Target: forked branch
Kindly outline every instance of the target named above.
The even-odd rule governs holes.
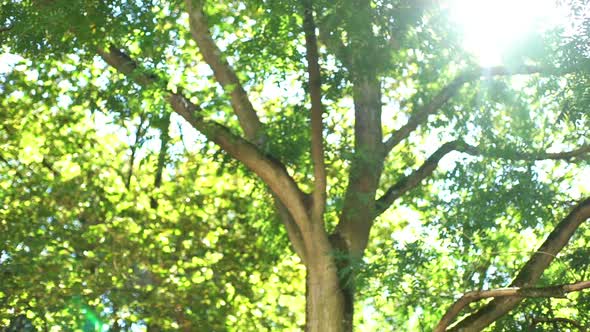
[[[287,172],[284,166],[278,161],[262,152],[252,143],[239,136],[232,133],[230,129],[216,122],[203,119],[201,108],[193,103],[181,93],[167,91],[167,100],[175,112],[181,116],[196,129],[234,158],[241,162],[263,180],[286,207],[302,232],[308,231],[309,224],[304,199],[304,194]],[[145,86],[157,84],[157,77],[138,70],[139,66],[126,54],[111,46],[109,50],[98,50],[99,54],[107,63],[139,84]]]
[[[539,279],[545,270],[565,246],[582,223],[590,218],[590,196],[577,205],[554,229],[543,243],[519,272],[509,287],[529,287],[535,284]],[[522,299],[522,297],[514,296],[509,297],[503,297],[494,299],[476,312],[466,317],[450,329],[450,331],[480,331],[493,322],[514,308]],[[583,285],[571,286],[572,292]]]
[[[428,177],[434,172],[442,158],[452,151],[460,151],[474,155],[477,154],[477,150],[460,140],[455,140],[457,141],[448,142],[444,144],[429,157],[419,168],[409,175],[402,178],[395,184],[388,189],[383,196],[378,199],[376,205],[376,212],[377,216],[386,211],[391,205],[396,200],[410,190],[418,186],[424,179]]]
[[[396,146],[405,139],[419,126],[427,121],[428,116],[434,114],[439,111],[442,106],[456,94],[465,83],[481,78],[479,77],[500,76],[526,74],[531,74],[545,72],[550,74],[556,71],[532,66],[524,66],[513,69],[509,69],[502,67],[480,68],[460,74],[437,94],[431,101],[415,110],[405,125],[393,132],[385,142],[385,150],[387,154]]]
[[[579,291],[590,288],[590,281],[583,281],[581,282],[545,287],[514,287],[477,291],[471,291],[466,293],[450,307],[434,329],[434,332],[444,332],[456,316],[461,312],[464,307],[473,302],[489,298],[514,297],[522,299],[523,298],[567,298],[568,293]]]
[[[200,51],[204,59],[213,71],[215,78],[230,95],[232,107],[248,140],[257,144],[261,144],[264,140],[264,136],[262,130],[262,125],[251,103],[247,94],[234,71],[222,55],[221,51],[215,43],[209,30],[207,19],[203,9],[204,0],[185,0],[186,9],[189,15],[190,32]]]
[[[492,158],[511,160],[528,160],[532,161],[541,160],[569,160],[590,154],[590,145],[585,145],[569,151],[551,153],[547,152],[512,152],[508,153],[501,151],[488,151],[466,143],[461,140],[457,140],[444,144],[427,159],[422,166],[408,176],[405,176],[387,190],[384,195],[377,200],[376,210],[377,216],[386,211],[393,203],[397,199],[410,190],[416,187],[426,178],[432,175],[442,158],[452,151],[456,151],[475,156],[479,155]]]

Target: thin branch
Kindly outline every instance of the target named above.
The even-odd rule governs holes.
[[[55,178],[59,178],[61,177],[61,173],[55,169],[53,164],[47,160],[45,156],[44,156],[41,162],[41,165],[48,170],[49,170],[54,177]]]
[[[578,148],[568,151],[554,153],[542,152],[533,153],[529,152],[518,152],[504,153],[496,151],[484,151],[480,148],[466,143],[461,140],[457,140],[444,144],[427,159],[422,166],[408,176],[405,176],[387,190],[384,195],[377,200],[376,207],[377,216],[384,212],[399,198],[410,190],[418,186],[422,181],[433,173],[441,159],[446,155],[452,151],[456,151],[461,152],[475,156],[479,155],[487,157],[511,160],[528,160],[532,161],[545,160],[569,160],[583,156],[590,153],[590,145],[584,145]]]
[[[564,248],[580,225],[585,221],[590,218],[590,196],[577,205],[554,229],[537,251],[522,268],[509,287],[529,287],[537,282],[545,270],[551,263],[560,251]],[[506,297],[495,299],[476,312],[463,319],[449,330],[453,331],[480,331],[493,322],[514,308],[523,299],[520,297]],[[570,286],[571,291],[580,290],[582,285]]]
[[[287,172],[286,168],[277,160],[259,150],[257,146],[241,137],[232,133],[230,129],[216,122],[203,119],[201,115],[202,109],[180,93],[167,91],[167,100],[175,112],[182,117],[192,126],[234,158],[241,162],[263,180],[286,207],[302,233],[309,232],[309,221],[306,207],[304,203],[305,194],[301,191],[295,182]],[[157,78],[141,71],[136,63],[127,55],[113,46],[107,51],[99,48],[98,53],[107,63],[139,84],[147,86],[158,84]]]
[[[557,153],[546,153],[539,155],[537,155],[537,160],[546,159],[563,160],[567,160],[581,156],[590,153],[590,145],[585,145],[576,149],[569,151]]]
[[[321,83],[321,78],[317,42],[315,31],[316,29],[313,14],[313,5],[312,0],[302,0],[303,8],[303,27],[305,35],[306,45],[306,53],[309,90],[311,102],[311,154],[314,170],[314,187],[313,196],[312,219],[317,222],[321,222],[324,210],[326,198],[326,173],[324,155],[323,128],[322,118],[323,114]]]
[[[571,325],[575,327],[579,330],[583,332],[587,331],[587,330],[583,325],[576,321],[575,320],[563,317],[555,317],[551,318],[545,317],[535,317],[537,318],[533,318],[530,327],[532,331],[536,325],[545,323],[549,323],[556,324],[556,323],[567,324]]]
[[[507,151],[509,152],[501,151],[486,151],[478,147],[468,145],[464,143],[461,147],[464,149],[459,151],[467,152],[465,149],[469,150],[469,153],[473,155],[481,155],[486,157],[510,160],[526,160],[530,161],[551,160],[563,160],[567,161],[590,154],[590,145],[583,145],[572,150],[554,153],[546,152],[521,152]]]
[[[462,140],[456,140],[444,144],[437,150],[424,162],[422,166],[409,175],[402,178],[395,184],[388,189],[383,196],[378,199],[376,205],[376,212],[377,216],[386,211],[392,203],[410,190],[418,186],[423,180],[431,175],[437,167],[442,158],[452,151],[460,151],[471,154],[477,154],[477,151],[472,149],[473,147],[466,145]]]
[[[226,127],[215,122],[204,120],[198,115],[200,108],[192,103],[182,95],[174,93],[169,96],[168,100],[174,110],[195,128],[234,158],[238,160],[260,177],[287,208],[302,233],[309,232],[309,221],[306,207],[304,203],[305,194],[300,190],[295,182],[287,172],[286,168],[277,160],[263,153],[252,143],[234,134]]]
[[[489,298],[514,297],[521,299],[524,298],[567,298],[568,293],[579,291],[590,288],[590,281],[584,281],[580,282],[546,287],[514,287],[477,291],[467,292],[449,308],[434,330],[434,332],[444,332],[455,317],[461,312],[464,307],[473,302]]]
[[[261,144],[264,140],[264,136],[262,130],[262,125],[243,87],[234,71],[229,64],[223,57],[221,51],[215,43],[210,33],[206,16],[203,10],[203,1],[185,0],[186,9],[189,15],[190,32],[200,51],[205,61],[210,66],[214,73],[215,78],[230,95],[232,106],[242,128],[248,140],[257,144]]]
[[[295,252],[300,258],[303,264],[305,265],[307,261],[307,253],[302,235],[293,218],[285,206],[280,201],[277,197],[273,195],[273,199],[275,204],[276,211],[277,211],[280,218],[285,227],[289,239],[292,245]]]
[[[410,117],[407,123],[397,130],[393,132],[385,142],[385,153],[388,153],[420,125],[427,121],[428,116],[436,113],[450,99],[456,94],[465,83],[484,77],[529,74],[545,72],[550,73],[555,73],[555,70],[546,69],[538,67],[524,66],[523,67],[512,69],[501,67],[481,68],[463,73],[459,75],[445,87],[428,103],[416,109]]]
[[[9,27],[0,27],[0,33],[2,33],[8,31],[12,29],[12,26],[7,26]]]
[[[17,166],[11,164],[11,162],[4,157],[4,156],[0,154],[0,162],[4,163],[8,167],[12,169],[15,173],[15,175],[19,180],[24,181],[31,177],[27,176],[20,171]],[[40,163],[43,167],[50,171],[54,178],[61,178],[61,173],[55,169],[53,165],[47,160],[45,155]],[[29,164],[28,166],[24,165],[30,173],[33,174],[37,173]],[[15,160],[20,164],[23,164],[19,160]]]
[[[145,122],[145,114],[141,114],[139,120],[140,121],[136,129],[134,143],[131,147],[131,153],[129,161],[128,170],[127,176],[125,180],[125,186],[128,191],[130,189],[131,181],[133,174],[136,154],[137,150],[141,145],[141,140],[144,134],[143,130],[143,126]]]
[[[2,154],[0,154],[0,161],[4,163],[7,167],[12,168],[14,171],[16,176],[21,180],[23,180],[27,178],[16,166],[11,165],[10,161],[6,160]]]
[[[158,159],[155,176],[154,177],[154,189],[156,190],[160,188],[162,183],[163,171],[164,167],[165,167],[168,149],[168,143],[170,139],[169,133],[170,119],[170,114],[168,113],[164,115],[164,116],[160,130],[160,147],[158,155]],[[155,192],[150,199],[150,205],[152,209],[157,209],[158,205],[158,200]]]
[[[184,151],[189,151],[186,145],[185,140],[185,139],[181,123],[177,123],[177,126],[179,134],[180,141],[183,147]]]

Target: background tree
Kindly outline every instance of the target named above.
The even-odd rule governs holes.
[[[555,323],[582,328],[589,325],[587,292],[587,254],[588,228],[582,223],[590,217],[589,185],[579,184],[588,174],[588,35],[584,2],[569,3],[574,30],[549,31],[513,54],[505,66],[481,68],[461,46],[446,3],[426,1],[167,1],[37,1],[3,1],[0,44],[20,59],[0,75],[3,147],[0,158],[1,237],[5,245],[1,252],[0,318],[6,327],[25,316],[36,328],[130,329],[133,325],[155,330],[277,330],[340,331],[382,329],[477,331],[492,325],[496,330],[539,329]],[[570,293],[571,302],[554,300]]]

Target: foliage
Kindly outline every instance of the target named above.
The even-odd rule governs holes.
[[[240,124],[232,109],[231,94],[236,87],[219,86],[191,37],[185,5],[182,1],[11,0],[0,2],[0,42],[6,63],[0,71],[0,266],[0,327],[43,330],[199,330],[208,331],[301,330],[305,321],[305,268],[293,252],[269,190],[252,171],[198,132],[168,106],[167,91],[181,92],[203,109],[201,117],[222,123],[233,132],[240,132]],[[548,32],[536,54],[513,54],[513,70],[524,64],[563,70],[565,74],[473,78],[386,157],[377,197],[413,173],[444,142],[461,139],[480,148],[480,155],[454,153],[446,157],[433,175],[414,187],[376,220],[365,255],[347,268],[358,273],[355,325],[361,331],[403,330],[412,331],[431,330],[457,296],[468,290],[506,286],[557,223],[570,211],[574,201],[588,195],[589,155],[557,161],[527,158],[551,148],[562,151],[589,143],[589,28],[582,4],[572,2],[572,16],[581,17],[573,33]],[[377,75],[382,89],[384,140],[460,74],[478,66],[461,47],[458,32],[448,18],[447,7],[420,1],[372,1],[369,13],[359,11],[351,1],[316,1],[315,9],[320,35],[323,88],[325,155],[328,185],[324,222],[329,233],[335,230],[342,213],[352,162],[374,158],[356,149],[354,138],[354,68]],[[306,66],[300,2],[290,1],[208,1],[205,8],[212,36],[242,83],[265,126],[264,154],[278,160],[306,194],[314,189]],[[535,317],[570,317],[584,326],[590,326],[590,294],[572,294],[570,302],[551,299],[528,299],[490,328],[499,331],[525,330]],[[584,224],[538,283],[542,286],[588,279],[590,228]],[[108,66],[96,51],[115,43],[142,65],[138,72],[160,79],[159,83],[143,86]],[[368,15],[374,31],[361,30],[363,15]],[[329,50],[329,42],[343,43],[342,54]],[[536,324],[538,331],[550,325]]]

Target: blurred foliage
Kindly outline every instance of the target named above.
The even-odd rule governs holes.
[[[165,79],[168,89],[180,89],[204,110],[204,115],[239,131],[227,94],[217,85],[190,37],[183,1],[9,0],[0,1],[0,42],[7,69],[0,72],[0,325],[6,331],[48,330],[77,331],[147,329],[155,331],[297,331],[304,325],[304,269],[292,252],[265,187],[253,175],[174,115],[170,116],[161,87],[142,88],[107,67],[96,54],[96,49],[112,43],[126,50],[147,71]],[[588,157],[567,161],[516,161],[506,158],[522,152],[569,149],[588,142],[590,83],[588,3],[569,0],[574,30],[552,32],[535,40],[511,54],[510,62],[577,70],[570,75],[483,79],[469,84],[389,156],[382,179],[383,190],[418,167],[444,141],[460,138],[483,147],[485,158],[454,154],[433,177],[402,198],[376,222],[365,258],[359,262],[356,326],[362,331],[429,331],[453,300],[467,290],[505,286],[555,225],[571,208],[574,201],[590,192]],[[462,50],[456,27],[448,20],[448,8],[423,1],[372,1],[373,31],[358,31],[355,24],[359,14],[351,1],[316,1],[319,30],[343,45],[340,51],[320,48],[324,79],[325,131],[329,187],[326,218],[330,230],[339,218],[353,146],[352,100],[346,55],[363,56],[364,70],[376,70],[383,83],[384,133],[400,127],[416,108],[428,102],[461,71],[477,66],[473,58]],[[209,1],[206,7],[212,34],[246,87],[271,139],[265,151],[280,160],[307,192],[312,187],[303,38],[297,0]],[[568,317],[590,327],[590,294],[586,292],[570,296],[571,301],[528,299],[490,329],[497,331],[527,330],[534,317]],[[585,224],[542,278],[545,285],[588,279],[590,228]],[[165,149],[162,184],[156,185],[155,176],[162,145]],[[552,325],[536,324],[536,330],[550,330]],[[362,52],[352,47],[361,41],[365,47]]]

